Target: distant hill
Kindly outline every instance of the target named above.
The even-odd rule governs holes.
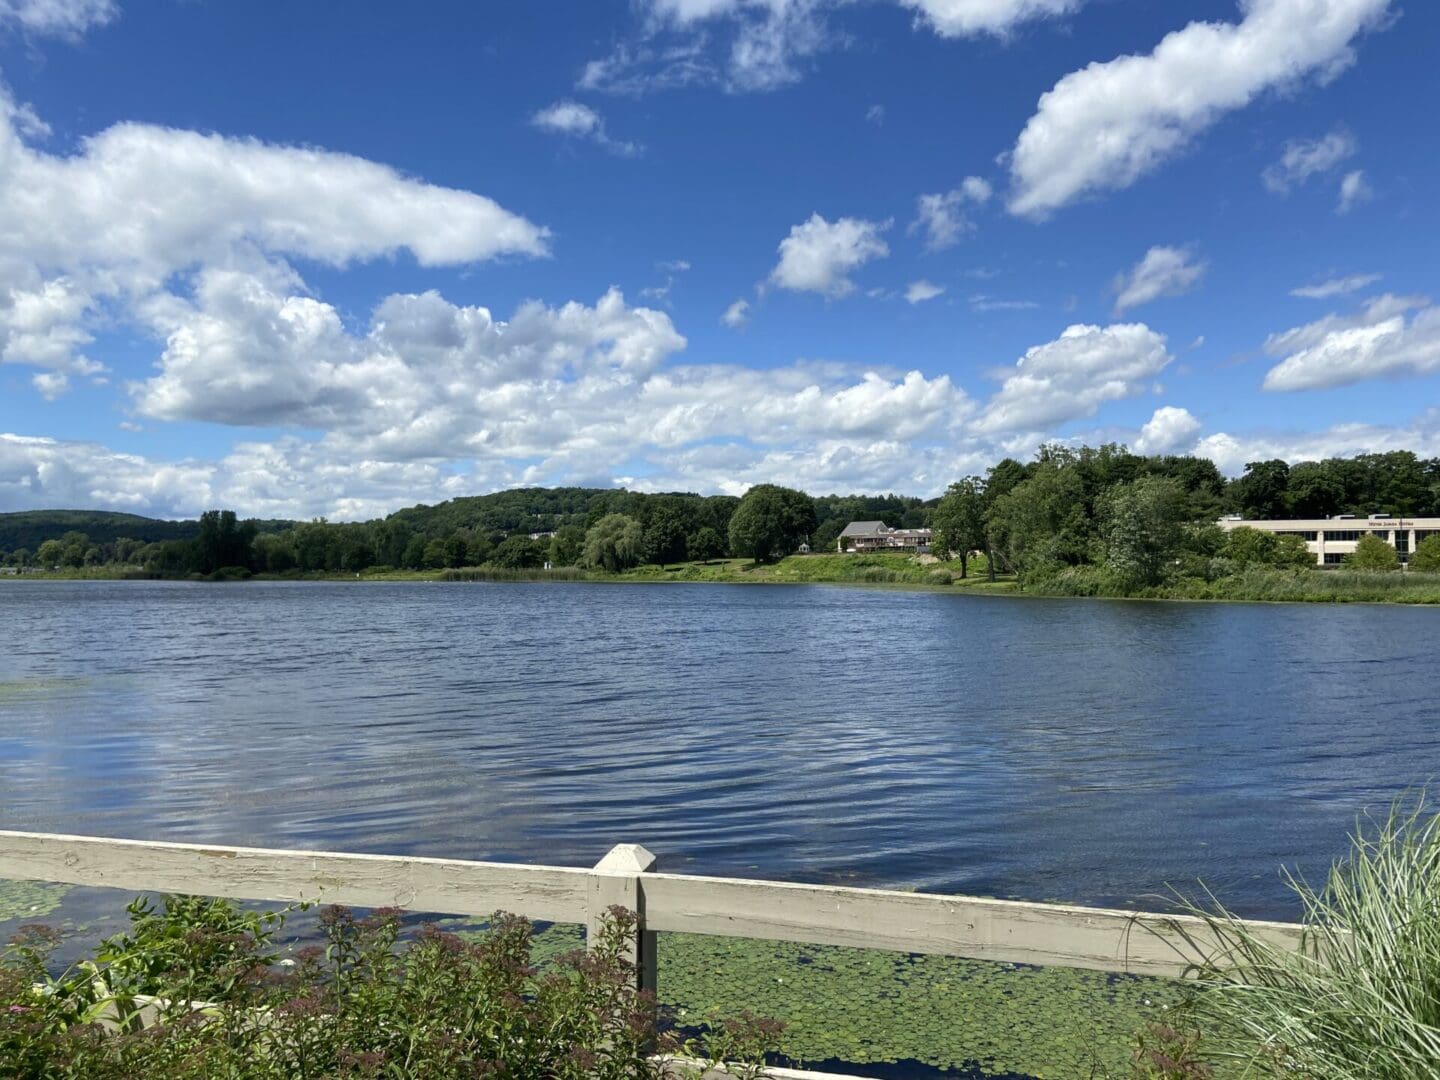
[[[385,520],[402,523],[413,531],[433,535],[446,535],[458,529],[475,529],[489,533],[546,532],[564,525],[583,525],[592,508],[599,506],[621,510],[634,496],[618,489],[570,488],[528,488],[504,490],[485,495],[461,497],[434,506],[420,505],[395,512]]]
[[[94,544],[106,544],[123,537],[147,543],[163,541],[191,539],[198,534],[198,522],[156,519],[125,513],[88,510],[35,510],[0,514],[0,551],[11,551],[22,548],[35,552],[46,540],[57,539],[69,531],[83,532]],[[287,521],[265,521],[259,523],[261,532],[277,531],[293,524]]]

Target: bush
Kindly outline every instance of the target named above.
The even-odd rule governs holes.
[[[42,928],[27,927],[0,958],[0,1060],[7,1076],[61,1080],[157,1080],[335,1078],[410,1080],[487,1077],[497,1080],[650,1080],[662,1074],[651,1054],[668,1046],[658,1035],[654,997],[635,991],[624,948],[635,917],[612,907],[594,950],[564,955],[542,971],[531,963],[532,926],[523,919],[497,914],[481,941],[467,941],[426,927],[413,942],[399,948],[400,912],[387,908],[360,919],[344,907],[329,907],[319,917],[326,945],[303,948],[288,971],[271,942],[285,915],[242,913],[225,901],[168,897],[159,910],[140,900],[131,906],[132,930],[108,940],[93,959],[54,979],[46,967],[59,938]],[[776,1025],[744,1018],[715,1029],[723,1049],[741,1045],[762,1054],[774,1044]],[[142,995],[159,998],[153,1023],[141,1024]]]
[[[1410,564],[1410,570],[1421,572],[1440,572],[1440,534],[1433,534],[1420,541],[1411,557]]]
[[[1359,538],[1354,551],[1344,557],[1343,564],[1350,569],[1387,572],[1400,570],[1399,557],[1394,547],[1372,534],[1365,534]]]

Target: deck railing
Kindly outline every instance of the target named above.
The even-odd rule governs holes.
[[[0,877],[154,893],[167,892],[278,902],[307,901],[483,917],[502,910],[536,920],[596,925],[612,905],[621,905],[639,916],[631,951],[641,985],[654,987],[656,932],[664,931],[786,941],[1172,977],[1210,959],[1220,945],[1207,921],[1196,917],[946,895],[659,873],[654,855],[638,844],[618,844],[591,869],[415,857],[264,849],[0,831]],[[1298,944],[1302,927],[1289,923],[1249,922],[1249,929],[1281,943]]]

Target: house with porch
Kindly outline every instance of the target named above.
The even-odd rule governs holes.
[[[929,529],[893,529],[881,520],[880,521],[851,522],[838,536],[836,549],[841,553],[891,552],[929,554],[933,532]]]

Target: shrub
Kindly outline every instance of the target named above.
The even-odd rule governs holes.
[[[1344,557],[1343,564],[1351,569],[1371,571],[1396,571],[1400,569],[1399,557],[1394,547],[1372,534],[1366,534],[1359,539],[1354,551]]]
[[[1433,534],[1420,541],[1412,555],[1409,566],[1411,570],[1421,572],[1440,572],[1440,534]]]
[[[319,917],[326,945],[303,948],[288,971],[271,943],[285,915],[243,913],[224,901],[169,897],[159,909],[141,901],[131,906],[132,930],[107,940],[94,959],[53,978],[46,967],[59,938],[40,928],[25,929],[0,958],[0,1059],[7,1075],[62,1080],[117,1080],[142,1076],[156,1080],[335,1078],[411,1080],[487,1077],[497,1080],[650,1080],[662,1074],[651,1053],[668,1048],[658,1036],[654,996],[633,990],[633,969],[623,954],[635,917],[612,907],[593,950],[563,955],[541,971],[531,961],[532,926],[523,919],[498,914],[481,940],[469,941],[428,928],[400,948],[400,912],[386,909],[360,919],[344,907],[327,908]],[[714,1029],[722,1052],[738,1046],[762,1054],[774,1045],[774,1029],[745,1019]],[[141,1026],[141,995],[158,998],[156,1022]],[[109,1030],[98,1022],[109,1012]]]

